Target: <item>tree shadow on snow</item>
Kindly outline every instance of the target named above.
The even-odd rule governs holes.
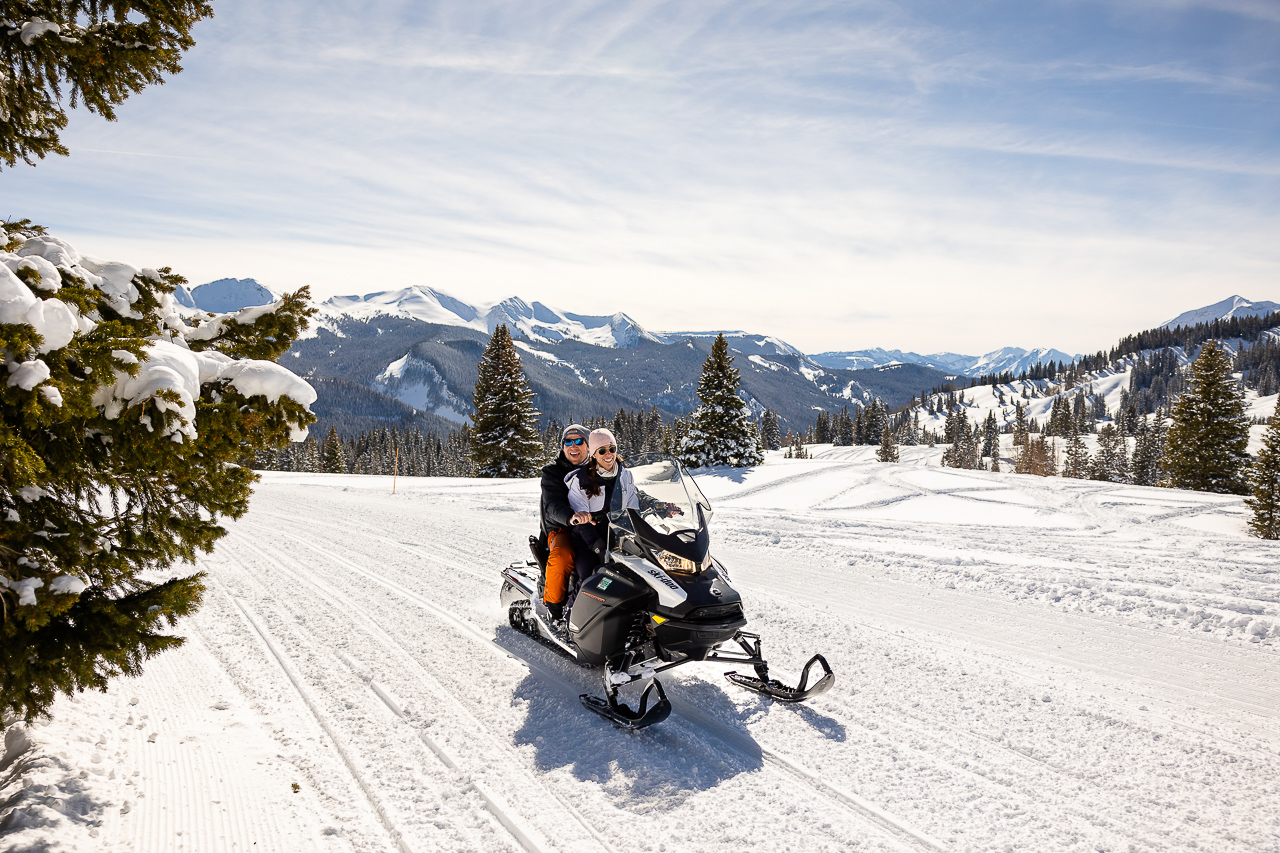
[[[584,670],[580,687],[534,671],[517,686],[512,702],[526,706],[525,720],[514,736],[516,744],[534,746],[536,768],[543,773],[566,766],[577,779],[598,784],[604,793],[627,804],[628,810],[669,808],[685,803],[688,793],[709,790],[740,774],[761,769],[764,760],[759,747],[741,725],[742,714],[718,686],[700,683],[691,698],[673,680],[663,679],[674,708],[668,720],[637,732],[623,731],[580,705],[579,692],[600,693],[598,670]],[[622,697],[634,706],[635,694]]]

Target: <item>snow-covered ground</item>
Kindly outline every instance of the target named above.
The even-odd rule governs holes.
[[[1280,848],[1280,546],[1247,537],[1239,498],[1090,482],[936,468],[937,449],[904,448],[902,465],[877,464],[870,448],[837,448],[810,460],[771,460],[755,470],[707,472],[698,481],[716,506],[712,542],[748,599],[748,617],[784,678],[820,650],[838,673],[835,689],[803,706],[783,706],[733,687],[710,665],[692,664],[666,680],[676,711],[661,726],[627,735],[579,707],[577,694],[598,691],[597,677],[509,629],[498,603],[498,567],[523,556],[536,513],[534,481],[399,480],[393,496],[389,478],[268,473],[247,515],[200,568],[210,573],[205,606],[182,626],[189,644],[152,661],[143,677],[57,704],[52,722],[9,732],[0,773],[0,850],[167,851],[706,851],[785,850],[1274,851]]]

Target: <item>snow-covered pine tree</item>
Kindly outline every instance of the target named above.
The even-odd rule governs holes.
[[[832,439],[831,418],[828,412],[821,412],[817,415],[814,427],[814,443],[831,443]]]
[[[1123,483],[1130,482],[1130,466],[1125,439],[1121,431],[1113,423],[1106,423],[1098,430],[1098,450],[1090,468],[1090,478],[1096,480]]]
[[[1086,479],[1090,476],[1091,467],[1089,454],[1085,443],[1077,424],[1074,420],[1068,419],[1066,425],[1067,431],[1064,446],[1064,454],[1062,470],[1062,476],[1071,478]]]
[[[767,408],[761,420],[761,439],[766,450],[781,450],[782,440],[777,414]]]
[[[528,477],[536,474],[542,457],[542,445],[538,423],[538,413],[533,406],[533,393],[524,374],[518,353],[506,325],[500,323],[495,329],[478,365],[478,374],[473,396],[475,411],[470,451],[478,477]]]
[[[1020,401],[1015,401],[1015,414],[1013,434],[1013,446],[1018,447],[1025,446],[1028,440],[1029,434],[1029,428],[1027,420],[1026,410]]]
[[[700,405],[691,415],[692,423],[681,445],[680,456],[684,464],[692,468],[720,465],[746,467],[759,464],[763,461],[754,424],[750,420],[747,404],[738,396],[739,371],[733,367],[726,340],[722,334],[717,337],[705,362],[697,390]]]
[[[1165,477],[1161,463],[1164,453],[1164,439],[1166,430],[1162,413],[1158,412],[1150,424],[1146,418],[1138,418],[1135,431],[1135,443],[1131,465],[1131,480],[1135,485],[1155,486]]]
[[[854,420],[850,414],[846,405],[836,417],[833,432],[833,443],[838,446],[854,446],[856,439]]]
[[[876,454],[877,460],[884,463],[895,463],[899,461],[899,454],[898,447],[893,433],[886,424],[882,432],[880,438],[879,447]]]
[[[1243,500],[1252,513],[1248,523],[1250,531],[1260,538],[1270,540],[1280,539],[1280,399],[1264,433],[1262,446],[1249,472],[1250,494]]]
[[[865,408],[864,418],[868,444],[878,444],[884,429],[888,422],[888,416],[885,406],[878,398],[874,398]]]
[[[68,123],[63,100],[68,95],[71,108],[79,106],[114,121],[114,109],[132,94],[182,70],[179,61],[183,52],[194,44],[190,30],[199,21],[212,15],[211,3],[200,0],[38,0],[32,2],[0,2],[0,46],[0,163],[12,168],[20,159],[30,164],[50,153],[69,154],[57,135]]]
[[[204,588],[201,573],[157,582],[155,574],[210,550],[225,533],[220,520],[244,515],[257,474],[237,462],[261,449],[304,439],[315,391],[303,380],[274,363],[298,335],[312,311],[305,288],[274,303],[225,315],[184,318],[170,294],[183,279],[167,270],[139,270],[82,256],[70,245],[33,226],[5,223],[0,231],[0,357],[8,366],[8,381],[0,384],[0,695],[0,714],[30,719],[46,713],[57,694],[104,688],[115,675],[139,673],[146,658],[182,643],[182,637],[164,629],[198,608]]]
[[[331,426],[324,440],[322,455],[322,470],[327,473],[347,473],[347,462],[345,448],[343,443],[335,428]]]
[[[1249,422],[1246,416],[1242,390],[1232,374],[1232,361],[1214,340],[1206,342],[1192,365],[1189,386],[1174,404],[1162,464],[1171,487],[1218,493],[1243,493],[1246,489],[1244,470],[1249,458],[1247,451]]]

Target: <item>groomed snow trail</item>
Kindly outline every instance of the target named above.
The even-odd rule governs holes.
[[[825,654],[838,675],[835,689],[803,706],[776,705],[724,682],[721,668],[695,663],[663,678],[676,710],[664,724],[635,734],[622,733],[579,706],[578,693],[599,691],[598,677],[510,629],[497,600],[500,567],[525,557],[536,518],[536,481],[399,480],[393,496],[388,478],[269,473],[259,486],[249,513],[199,566],[212,576],[206,605],[185,627],[194,642],[147,673],[192,719],[217,714],[214,693],[236,711],[237,727],[222,728],[223,765],[185,755],[177,742],[136,743],[155,773],[172,761],[169,801],[134,799],[131,813],[101,824],[102,839],[124,849],[233,850],[485,851],[1002,850],[1280,850],[1280,547],[1245,537],[1239,498],[919,466],[924,450],[904,449],[904,465],[877,465],[860,449],[839,449],[810,462],[779,460],[747,473],[714,471],[697,478],[715,505],[712,542],[747,601],[748,616],[779,676],[790,679],[813,652]],[[299,794],[226,801],[229,816],[193,811],[178,792],[214,773],[232,780],[250,770],[228,764],[242,742],[271,744],[275,791],[283,768],[301,783]]]

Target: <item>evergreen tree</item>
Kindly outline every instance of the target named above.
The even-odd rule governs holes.
[[[888,415],[883,403],[876,397],[867,405],[864,416],[868,444],[878,444],[884,429],[888,422]]]
[[[1189,386],[1174,405],[1162,463],[1170,486],[1201,491],[1224,493],[1241,493],[1245,490],[1244,469],[1248,459],[1247,451],[1249,422],[1246,416],[1242,390],[1232,375],[1232,361],[1214,341],[1207,341],[1192,366]]]
[[[202,0],[27,0],[0,0],[0,81],[0,163],[12,168],[19,159],[31,164],[50,153],[69,154],[58,135],[68,122],[62,99],[68,94],[71,108],[79,106],[114,121],[114,108],[147,85],[162,83],[165,76],[181,72],[180,55],[195,44],[190,32],[195,23],[212,15],[211,4]]]
[[[345,447],[335,428],[331,426],[329,431],[324,440],[323,451],[322,470],[327,473],[346,473],[347,465]]]
[[[747,467],[763,462],[754,424],[750,421],[747,405],[738,395],[739,371],[733,367],[726,340],[722,334],[717,337],[705,362],[697,391],[700,405],[692,415],[692,424],[681,446],[680,458],[687,466],[695,468],[716,465]]]
[[[1260,538],[1270,540],[1280,539],[1280,400],[1263,437],[1263,443],[1256,460],[1249,472],[1250,495],[1243,500],[1253,513],[1248,522],[1249,531]]]
[[[761,421],[761,439],[764,446],[767,450],[777,450],[781,448],[782,444],[777,414],[771,410],[766,409]]]
[[[1129,461],[1125,439],[1121,431],[1113,424],[1107,423],[1098,431],[1098,450],[1091,466],[1090,477],[1095,480],[1124,483],[1129,481]]]
[[[159,581],[155,575],[210,550],[225,533],[220,520],[244,515],[257,474],[239,463],[259,450],[303,438],[316,392],[274,361],[290,346],[311,313],[306,288],[282,299],[250,321],[223,314],[191,326],[177,313],[171,294],[184,280],[167,269],[138,271],[88,258],[33,226],[4,223],[0,246],[21,261],[0,263],[0,353],[9,365],[8,383],[0,383],[0,655],[0,714],[30,719],[46,713],[57,694],[105,688],[112,676],[138,674],[147,657],[182,643],[182,638],[163,628],[197,609],[204,589],[201,573]]]
[[[893,432],[886,425],[882,431],[878,449],[876,455],[878,461],[886,463],[895,463],[899,461],[899,453]]]
[[[836,418],[834,433],[834,442],[839,446],[851,446],[855,444],[856,438],[854,419],[849,413],[846,405]]]
[[[542,444],[538,426],[538,413],[533,406],[533,394],[525,377],[516,347],[505,324],[499,324],[495,329],[478,365],[478,374],[473,396],[475,411],[470,452],[479,477],[529,477],[537,473],[542,455]]]
[[[1075,421],[1070,419],[1067,424],[1067,429],[1062,470],[1062,476],[1071,478],[1084,479],[1088,478],[1090,474],[1090,458],[1082,435]]]
[[[1165,474],[1161,463],[1164,453],[1165,426],[1162,413],[1157,413],[1153,423],[1149,424],[1146,418],[1138,419],[1135,434],[1135,444],[1131,466],[1131,478],[1133,483],[1138,485],[1155,486],[1163,480]]]
[[[827,412],[820,412],[817,416],[814,428],[814,443],[831,443],[832,439],[831,421],[830,416]]]

